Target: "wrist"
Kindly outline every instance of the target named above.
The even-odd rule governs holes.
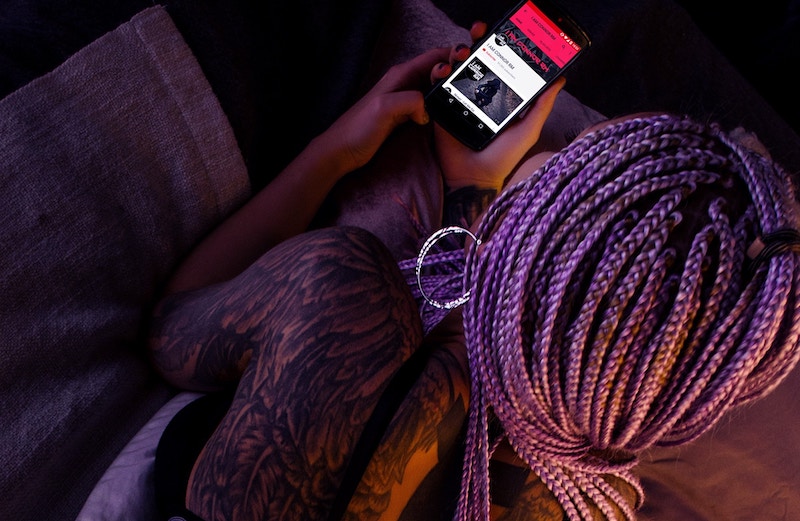
[[[324,172],[326,177],[333,180],[334,182],[341,178],[348,173],[354,170],[350,156],[338,140],[328,130],[312,139],[306,147],[302,154],[306,155],[308,161],[312,162],[315,166],[314,171],[320,173]]]
[[[460,226],[464,228],[470,228],[478,219],[488,207],[497,195],[498,190],[490,187],[481,187],[474,185],[469,185],[453,189],[450,186],[444,197],[443,212],[443,226]]]

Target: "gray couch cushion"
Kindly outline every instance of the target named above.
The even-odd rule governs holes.
[[[187,249],[250,194],[247,173],[227,121],[192,54],[164,11],[154,6],[91,44],[56,69],[0,101],[0,356],[0,426],[0,519],[73,519],[97,478],[129,439],[170,396],[170,392],[150,369],[142,341],[151,306],[160,286]]]

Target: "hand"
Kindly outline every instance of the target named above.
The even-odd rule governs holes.
[[[424,105],[423,92],[430,88],[430,72],[434,65],[447,60],[450,52],[448,48],[437,48],[426,52],[407,62],[393,66],[384,75],[365,95],[346,112],[336,120],[332,126],[317,138],[320,149],[331,155],[331,160],[338,163],[337,171],[343,175],[362,166],[368,162],[393,130],[402,123],[409,121],[425,126],[429,120]]]
[[[464,145],[436,124],[434,134],[435,149],[447,189],[453,190],[467,186],[472,186],[481,189],[488,188],[500,191],[506,179],[519,162],[538,140],[545,121],[552,111],[557,94],[563,87],[565,82],[562,77],[541,94],[522,118],[516,121],[495,139],[482,151],[475,151]],[[451,72],[453,63],[467,58],[469,52],[466,46],[458,46],[451,51],[448,62],[438,64],[431,74],[431,81],[439,80]],[[477,21],[469,30],[473,42],[482,37],[486,31],[486,24]]]

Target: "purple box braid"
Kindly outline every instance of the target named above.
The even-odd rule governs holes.
[[[510,444],[554,494],[570,520],[592,519],[598,509],[607,519],[635,519],[635,509],[612,486],[608,476],[624,479],[643,498],[641,487],[632,471],[639,452],[655,445],[685,443],[705,432],[731,407],[760,397],[772,390],[798,362],[800,261],[796,201],[791,182],[779,166],[739,144],[716,126],[668,115],[622,120],[572,143],[524,181],[506,189],[489,208],[476,233],[482,245],[468,249],[462,274],[428,280],[439,287],[458,282],[471,296],[462,309],[472,380],[469,423],[458,520],[489,519],[489,456],[498,441],[489,435],[489,417],[497,417]],[[747,252],[755,244],[769,246],[755,263]],[[428,306],[426,329],[443,315]],[[452,262],[452,254],[429,255],[431,262]]]

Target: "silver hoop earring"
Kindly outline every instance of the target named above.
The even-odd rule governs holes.
[[[470,299],[470,290],[466,291],[462,296],[454,300],[442,302],[433,299],[427,295],[423,286],[421,273],[425,257],[437,241],[450,234],[466,234],[475,241],[475,247],[480,246],[481,240],[470,231],[464,228],[456,226],[450,226],[438,230],[427,239],[420,250],[415,267],[416,278],[418,287],[423,298],[431,305],[437,308],[450,310],[462,305]]]

